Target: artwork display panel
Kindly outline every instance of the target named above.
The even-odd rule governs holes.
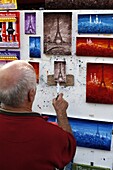
[[[41,50],[40,37],[31,37],[30,35],[29,40],[29,48],[30,58],[41,58]]]
[[[113,72],[113,64],[96,63],[87,63],[87,70],[86,87],[86,102],[93,103],[109,104],[113,104]]]
[[[78,34],[113,34],[113,14],[79,14],[78,17]]]
[[[39,62],[31,61],[28,62],[34,67],[36,75],[37,83],[39,83]]]
[[[0,48],[19,48],[20,46],[20,13],[18,12],[0,12]]]
[[[113,57],[113,38],[103,38],[87,37],[77,37],[76,42],[76,55],[79,56],[93,56],[91,57],[95,56],[98,57],[96,56],[101,57]]]
[[[45,11],[44,16],[44,52],[45,54],[56,55],[71,55],[71,42],[72,34],[71,36],[72,22],[72,13],[46,13]],[[65,28],[64,26],[65,24]]]
[[[25,34],[36,34],[36,12],[31,12],[33,13],[25,13]]]

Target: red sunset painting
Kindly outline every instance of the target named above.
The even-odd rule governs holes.
[[[93,103],[111,104],[113,104],[113,64],[95,63],[87,63],[87,69],[86,86],[86,102]]]
[[[89,38],[85,37],[77,37],[76,44],[76,55],[79,56],[95,56],[99,57],[97,56],[102,57],[113,57],[113,38],[97,38],[87,37]]]

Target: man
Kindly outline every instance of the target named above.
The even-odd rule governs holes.
[[[48,122],[39,114],[32,111],[32,105],[35,97],[36,91],[36,75],[33,67],[26,61],[19,60],[17,61],[13,61],[6,64],[0,68],[0,100],[1,104],[0,113],[0,170],[53,170],[56,168],[61,169],[73,159],[75,152],[76,147],[76,143],[72,133],[71,128],[68,121],[67,116],[66,110],[69,104],[63,99],[63,94],[60,94],[57,100],[53,98],[53,105],[55,109],[57,116],[59,126],[57,126]]]

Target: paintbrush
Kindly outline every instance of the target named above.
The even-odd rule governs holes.
[[[57,100],[59,95],[60,89],[60,84],[58,80],[57,82],[57,95],[56,100]]]

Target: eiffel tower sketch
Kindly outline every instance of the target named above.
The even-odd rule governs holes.
[[[59,20],[60,18],[58,14],[57,19],[57,29],[54,40],[53,42],[57,44],[62,44],[64,42],[61,35],[59,24]]]

